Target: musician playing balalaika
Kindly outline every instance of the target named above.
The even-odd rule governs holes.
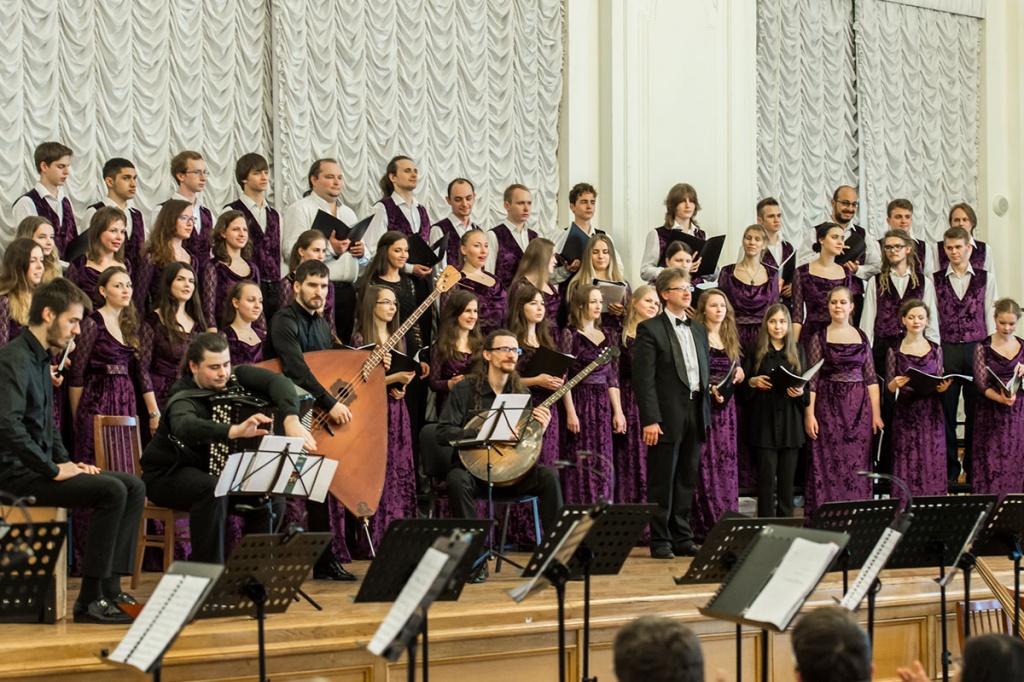
[[[159,428],[140,459],[147,498],[157,505],[189,512],[193,561],[224,564],[225,523],[228,512],[244,514],[244,533],[268,533],[270,526],[269,512],[263,507],[243,512],[236,505],[254,503],[251,497],[213,496],[218,477],[211,472],[211,446],[238,439],[260,437],[268,433],[266,426],[274,420],[259,412],[236,424],[221,423],[213,419],[213,401],[230,391],[240,389],[266,399],[275,407],[279,418],[283,417],[283,435],[303,438],[308,451],[316,448],[315,441],[299,420],[299,404],[295,386],[283,375],[252,366],[232,368],[227,340],[215,333],[201,333],[190,344],[183,359],[180,379],[172,386]],[[274,517],[279,520],[284,513],[285,499],[274,497]]]

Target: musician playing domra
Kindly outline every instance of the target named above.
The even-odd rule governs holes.
[[[167,404],[157,432],[145,449],[140,460],[147,498],[157,505],[189,512],[193,561],[224,564],[225,523],[228,511],[243,513],[236,505],[253,503],[252,497],[214,496],[217,477],[210,472],[210,445],[240,438],[260,437],[268,433],[266,426],[274,420],[263,414],[255,414],[237,425],[214,421],[211,399],[230,389],[240,388],[269,400],[283,419],[284,436],[303,438],[307,450],[315,450],[316,442],[299,420],[299,405],[294,385],[286,377],[268,370],[246,365],[232,368],[227,340],[215,333],[201,333],[191,342],[183,359],[180,377],[171,388]],[[269,512],[264,506],[245,512],[244,533],[267,533],[270,529]],[[285,498],[274,497],[274,517],[280,519],[285,509]]]
[[[475,413],[489,408],[500,393],[527,393],[516,370],[520,349],[516,337],[507,330],[499,329],[488,335],[484,341],[482,353],[483,362],[452,388],[437,427],[437,443],[446,454],[450,443],[475,437],[475,430],[464,428]],[[562,496],[558,473],[549,467],[537,465],[527,473],[523,479],[513,485],[494,487],[495,498],[499,500],[507,496],[537,495],[542,524],[547,529],[552,527],[562,506]],[[452,515],[458,518],[477,518],[476,500],[486,494],[486,482],[475,477],[465,469],[457,457],[451,456],[451,465],[446,478]],[[546,430],[551,418],[549,409],[539,406],[532,409],[532,415]],[[485,569],[481,578],[487,577]]]

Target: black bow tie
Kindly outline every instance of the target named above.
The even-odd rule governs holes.
[[[691,324],[691,319],[675,318],[675,326],[685,326],[689,327]]]

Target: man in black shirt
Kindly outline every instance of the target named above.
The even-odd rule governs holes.
[[[464,427],[475,413],[490,408],[499,393],[526,393],[515,370],[520,353],[516,337],[508,330],[497,330],[488,335],[483,345],[484,371],[469,374],[452,389],[437,426],[436,434],[441,458],[451,463],[446,478],[452,515],[457,518],[477,518],[476,500],[486,494],[486,483],[468,472],[453,452],[450,443],[474,438],[477,433]],[[545,528],[551,528],[562,506],[562,498],[559,475],[547,466],[535,465],[522,480],[512,485],[495,488],[494,493],[497,499],[507,496],[537,495],[541,520]],[[535,407],[531,413],[546,429],[550,421],[550,411],[543,407]],[[486,577],[486,564],[481,564],[483,570],[474,578],[473,582],[482,582]]]
[[[51,352],[64,349],[79,332],[85,309],[91,308],[89,297],[67,279],[59,278],[34,290],[27,330],[0,350],[0,385],[5,393],[5,409],[0,410],[0,488],[17,496],[34,496],[34,504],[89,509],[93,510],[85,546],[82,587],[72,611],[75,623],[124,624],[133,620],[116,605],[137,603],[120,589],[120,576],[133,573],[138,530],[146,494],[142,482],[134,475],[99,470],[96,466],[72,462],[55,428],[52,407]]]
[[[334,345],[334,335],[322,314],[329,285],[329,269],[320,260],[309,260],[299,265],[294,274],[294,301],[274,314],[270,327],[268,357],[278,357],[285,376],[313,395],[316,405],[336,424],[347,424],[352,418],[351,412],[345,404],[339,401],[318,381],[309,368],[303,355],[307,352],[331,349]],[[357,578],[347,571],[329,548],[314,567],[314,578],[319,579],[350,581]],[[332,532],[328,504],[306,500],[309,530],[316,532]],[[345,547],[344,525],[340,524],[335,533],[335,543]]]
[[[242,513],[238,504],[252,504],[251,498],[215,497],[217,477],[209,472],[211,444],[242,438],[251,438],[266,435],[265,425],[274,421],[262,414],[255,414],[239,424],[226,424],[213,421],[210,398],[230,387],[238,386],[273,402],[283,419],[284,435],[303,438],[307,449],[315,449],[316,443],[300,422],[298,400],[292,382],[282,375],[253,366],[242,366],[232,369],[227,340],[215,333],[206,332],[197,336],[187,349],[180,379],[171,387],[165,412],[156,433],[142,455],[141,462],[148,499],[161,506],[189,512],[193,561],[224,564],[225,521],[230,507],[234,513]],[[270,513],[264,506],[244,511],[246,533],[266,533],[271,531]],[[279,519],[284,512],[285,498],[274,498],[275,516]]]

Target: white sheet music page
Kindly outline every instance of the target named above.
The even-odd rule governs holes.
[[[891,528],[887,528],[880,537],[867,560],[859,572],[855,582],[840,603],[841,607],[850,611],[855,611],[866,596],[869,590],[902,538],[902,534],[898,530]]]
[[[215,497],[221,497],[227,495],[231,492],[231,487],[234,482],[243,456],[242,453],[229,454],[219,477],[215,489]]]
[[[386,617],[367,646],[368,650],[375,655],[382,656],[401,631],[420,604],[450,558],[447,554],[432,547],[427,550],[413,574],[405,585]]]
[[[135,667],[143,672],[147,672],[172,643],[211,581],[207,577],[173,574],[165,574],[143,609],[109,659]]]
[[[796,537],[768,582],[744,614],[745,618],[756,621],[771,623],[781,630],[786,626],[815,587],[840,549],[835,543],[819,543]]]

